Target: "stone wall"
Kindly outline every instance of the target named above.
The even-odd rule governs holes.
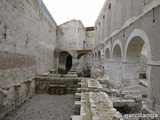
[[[95,34],[96,44],[97,46],[100,42],[105,40],[106,38],[111,36],[111,32],[112,34],[115,33],[117,29],[118,30],[125,27],[130,22],[134,20],[135,18],[136,17],[144,13],[154,6],[156,3],[157,5],[158,0],[106,0],[106,1],[99,14],[95,23]]]
[[[57,48],[62,50],[65,51],[69,52],[70,51],[82,50],[83,48],[83,41],[85,41],[86,37],[85,29],[82,23],[80,22],[82,21],[75,20],[71,20],[71,21],[61,24],[63,25],[58,26],[57,31]]]
[[[49,18],[45,12],[41,7],[40,3],[32,1],[33,0],[23,1],[15,0],[14,2],[12,1],[1,1],[0,22],[0,55],[1,59],[0,72],[1,76],[0,80],[1,84],[0,83],[1,87],[5,85],[5,86],[9,85],[13,83],[16,83],[24,79],[32,77],[36,74],[39,73],[39,74],[44,72],[47,71],[52,68],[53,64],[53,53],[54,47],[56,44],[56,26]],[[19,75],[14,75],[16,74],[21,74]]]
[[[82,21],[76,20],[71,20],[67,22],[62,24],[57,27],[57,45],[56,47],[58,51],[63,51],[61,52],[65,51],[69,53],[72,57],[72,67],[73,69],[77,67],[79,64],[79,60],[77,60],[78,53],[77,55],[77,50],[83,50],[84,46],[84,42],[86,41],[86,30],[82,23],[80,22]],[[59,61],[59,55],[58,53],[56,57],[57,59],[57,64]]]
[[[11,108],[12,105],[13,109],[17,103],[16,98],[21,101],[17,102],[20,103],[25,99],[29,96],[34,92],[34,81],[31,80],[35,75],[43,73],[49,71],[53,67],[54,59],[54,47],[56,44],[56,23],[52,20],[44,7],[44,5],[41,1],[33,0],[1,0],[0,3],[0,97],[0,101],[2,101],[0,104],[4,110],[0,111],[0,116],[12,109]]]
[[[87,27],[86,30],[86,39],[84,43],[84,50],[88,50],[93,49],[95,45],[94,36],[94,30],[87,30]]]
[[[147,94],[147,100],[149,108],[156,111],[156,113],[160,114],[160,97],[158,97],[158,93],[160,84],[159,79],[160,76],[158,70],[160,70],[160,61],[159,46],[158,46],[160,35],[159,36],[158,32],[160,29],[160,24],[159,20],[160,16],[159,12],[160,10],[160,1],[158,0],[154,0],[150,1],[148,0],[142,9],[142,11],[137,12],[135,16],[131,16],[126,19],[125,23],[124,25],[123,23],[119,29],[114,29],[115,31],[107,36],[103,39],[101,39],[102,37],[103,36],[99,33],[105,33],[108,31],[105,26],[105,30],[103,32],[103,28],[100,29],[96,26],[100,24],[96,22],[96,24],[95,28],[97,28],[96,38],[95,40],[97,44],[93,50],[96,57],[95,60],[95,64],[102,64],[100,60],[98,60],[97,52],[100,50],[100,56],[104,61],[104,55],[108,54],[109,52],[108,59],[108,60],[103,63],[105,67],[107,79],[110,79],[114,81],[116,80],[121,82],[127,85],[138,85],[139,83],[139,68],[140,64],[142,65],[140,60],[141,52],[143,55],[145,51],[147,54],[147,60],[145,59],[144,58],[143,63],[145,66],[145,70],[147,67],[147,79],[148,83]],[[128,1],[127,5],[130,4],[131,6],[134,4],[134,10],[136,7],[135,3],[133,3],[138,1],[133,1],[130,3],[131,1],[125,0],[121,0],[124,1]],[[130,11],[134,12],[129,6],[126,10],[126,12]],[[104,12],[102,8],[100,15],[103,15]],[[125,11],[122,16],[128,15]],[[143,49],[143,47],[145,44],[147,48]],[[97,21],[101,19],[99,15]],[[140,1],[137,2],[145,2],[145,1],[140,0]],[[109,4],[108,8],[112,7]],[[108,23],[107,20],[106,18],[106,23]],[[141,8],[137,8],[137,10],[139,9]]]
[[[45,77],[39,76],[40,77],[36,77],[35,80],[35,85],[36,89],[35,92],[38,93],[48,93],[49,91],[49,86],[51,85],[55,85],[53,86],[57,87],[62,85],[64,87],[65,85],[66,93],[67,94],[75,94],[76,91],[78,86],[79,86],[78,83],[80,80],[80,78],[69,76],[61,77],[57,78],[59,77],[52,77],[54,76],[49,77]]]

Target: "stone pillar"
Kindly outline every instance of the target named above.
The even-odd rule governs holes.
[[[127,85],[138,85],[139,83],[139,74],[138,69],[139,71],[138,66],[138,64],[136,63],[129,63],[123,62],[122,65],[122,74],[123,72],[122,79],[122,83],[126,84]]]
[[[110,61],[105,60],[107,61],[104,62],[104,77],[105,79],[109,79],[110,77]]]
[[[104,32],[104,38],[107,38],[107,31],[108,33],[107,28],[108,23],[107,20],[108,15],[107,17],[107,11],[105,14],[105,18],[104,23],[105,21]]]
[[[160,117],[160,98],[159,94],[160,88],[160,65],[150,64],[148,66],[148,72],[147,76],[148,80],[148,85],[147,98],[148,106],[151,110],[152,109],[156,111]]]
[[[110,68],[111,72],[110,71],[111,75],[110,73],[111,80],[120,81],[122,80],[122,70],[121,63],[116,61],[112,61],[110,64]]]

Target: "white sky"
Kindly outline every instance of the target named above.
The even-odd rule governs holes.
[[[80,20],[81,20],[83,24],[85,27],[94,26],[94,24],[103,5],[105,1],[106,0],[43,0],[44,3],[48,9],[51,14],[58,25],[73,19]]]

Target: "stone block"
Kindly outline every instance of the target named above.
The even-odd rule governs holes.
[[[50,95],[54,95],[52,94],[59,95],[64,95],[66,93],[66,89],[65,85],[49,85],[48,91]]]

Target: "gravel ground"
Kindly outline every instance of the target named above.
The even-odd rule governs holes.
[[[62,95],[58,96],[56,95],[40,94],[36,94],[34,97],[29,100],[17,110],[8,115],[4,120],[70,120],[70,116],[73,115],[74,109],[74,104],[75,98],[74,100],[74,95],[69,94],[67,95]]]

